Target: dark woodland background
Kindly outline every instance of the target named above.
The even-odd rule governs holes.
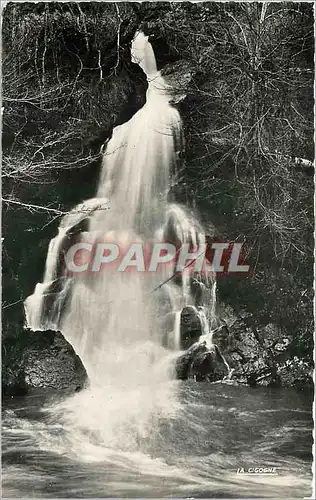
[[[314,61],[313,3],[251,3],[53,3],[10,3],[3,11],[3,200],[3,336],[14,346],[23,323],[23,301],[42,278],[49,241],[56,234],[61,214],[85,199],[94,196],[100,168],[102,144],[111,136],[113,127],[129,119],[144,103],[147,84],[143,71],[130,61],[130,44],[136,30],[141,29],[150,36],[160,68],[184,96],[177,104],[183,119],[186,144],[181,171],[175,191],[178,199],[197,208],[206,226],[214,226],[217,239],[244,242],[251,271],[248,276],[219,277],[218,298],[238,312],[247,310],[249,324],[255,329],[271,324],[291,338],[289,358],[302,360],[312,366],[313,340],[313,186],[313,97]]]

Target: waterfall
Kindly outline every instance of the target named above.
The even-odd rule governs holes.
[[[196,300],[192,292],[192,279],[189,269],[184,270],[178,284],[173,278],[173,269],[167,266],[156,272],[119,272],[113,268],[96,273],[88,272],[69,277],[59,264],[62,252],[79,239],[94,242],[114,241],[122,249],[134,242],[145,244],[161,235],[164,241],[173,241],[176,245],[187,243],[195,246],[205,240],[202,226],[187,208],[168,201],[171,180],[177,170],[178,156],[182,146],[181,118],[177,110],[169,104],[172,90],[157,70],[153,49],[146,36],[138,31],[132,44],[132,60],[138,63],[147,76],[148,86],[145,105],[127,122],[115,128],[104,154],[96,198],[80,205],[62,219],[58,234],[49,245],[44,281],[25,302],[28,326],[34,329],[52,327],[60,329],[82,359],[90,380],[90,389],[77,397],[78,407],[73,404],[68,409],[72,416],[72,423],[86,421],[88,428],[96,430],[101,441],[122,447],[122,432],[126,446],[136,446],[140,435],[145,436],[152,426],[154,415],[158,418],[169,413],[176,404],[172,365],[174,357],[163,345],[164,331],[160,317],[167,312],[174,312],[173,344],[177,350],[181,348],[181,308],[190,305],[196,309]],[[50,294],[49,288],[54,281],[62,277],[68,283],[54,297],[53,302],[59,313],[44,304]],[[201,289],[200,298],[203,307],[210,305],[209,286],[196,278]],[[68,298],[65,308],[62,303],[66,294]],[[89,416],[83,409],[89,406]],[[85,227],[80,226],[84,220]]]
[[[174,340],[175,348],[178,350],[182,349],[181,348],[181,310],[179,310],[175,312],[174,331]]]
[[[48,250],[44,275],[43,282],[36,285],[34,293],[26,299],[24,303],[26,319],[26,326],[34,330],[58,329],[63,311],[65,308],[71,289],[72,280],[67,274],[63,259],[65,253],[75,242],[81,228],[80,224],[93,212],[97,210],[105,211],[109,208],[108,204],[108,200],[100,198],[92,198],[78,205],[72,210],[63,216],[60,223],[57,236],[51,240]]]

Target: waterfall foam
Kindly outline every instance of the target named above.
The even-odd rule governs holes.
[[[201,284],[200,300],[204,302],[197,307],[192,290],[192,278],[188,268],[183,271],[180,285],[170,282],[173,270],[165,267],[154,273],[130,273],[118,272],[113,269],[97,273],[82,273],[68,280],[71,285],[68,305],[63,309],[61,301],[65,288],[56,295],[55,303],[63,313],[53,314],[43,306],[52,281],[63,277],[59,264],[63,250],[82,233],[81,222],[86,219],[85,238],[88,234],[92,241],[113,240],[121,246],[137,241],[144,243],[155,238],[159,234],[167,241],[195,246],[205,242],[203,229],[196,219],[176,203],[169,204],[168,197],[172,176],[175,172],[182,143],[181,119],[177,110],[169,104],[171,90],[157,70],[153,49],[146,36],[137,32],[132,45],[132,59],[147,73],[148,85],[146,104],[127,122],[115,128],[105,150],[96,198],[77,207],[62,219],[58,235],[49,245],[44,282],[25,303],[28,326],[34,329],[50,327],[61,330],[82,359],[90,378],[90,388],[66,402],[63,407],[65,414],[63,418],[75,428],[86,428],[96,434],[98,442],[106,446],[137,447],[140,437],[149,437],[162,418],[173,414],[177,405],[177,384],[174,380],[173,367],[174,354],[163,347],[164,329],[160,316],[165,313],[166,299],[160,300],[160,294],[170,301],[170,312],[174,313],[173,346],[179,351],[181,343],[181,311],[184,306],[190,305],[201,315],[204,335],[209,335],[209,318],[205,312],[212,298],[215,311],[215,296],[209,295],[209,283]],[[108,199],[110,204],[110,210],[102,210]],[[82,207],[86,207],[87,212],[82,214]]]

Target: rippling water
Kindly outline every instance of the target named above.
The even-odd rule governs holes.
[[[81,427],[72,425],[67,418],[67,405],[90,395],[88,391],[62,401],[56,394],[38,394],[24,398],[5,399],[3,403],[3,497],[187,497],[311,497],[312,427],[311,396],[286,389],[253,389],[225,384],[183,383],[176,382],[180,397],[176,413],[153,420],[151,434],[138,435],[137,445],[129,446],[128,433],[122,433],[122,442],[117,439],[115,444],[106,446],[100,436],[83,422]],[[237,475],[237,467],[277,467],[277,475]],[[89,415],[89,397],[85,409]],[[109,424],[105,418],[104,429]]]

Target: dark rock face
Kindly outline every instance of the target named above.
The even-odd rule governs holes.
[[[199,338],[201,334],[201,324],[200,319],[195,308],[191,307],[192,306],[184,307],[181,313],[181,321],[180,325],[181,329],[181,348],[186,349],[190,348]]]
[[[177,359],[175,369],[177,378],[183,380],[190,378],[193,378],[198,381],[205,381],[203,380],[214,381],[221,380],[228,375],[228,370],[217,346],[215,345],[208,347],[203,343],[199,344],[195,344]]]
[[[202,333],[201,328],[201,323],[199,317],[195,308],[191,306],[186,306],[181,310],[180,329],[180,346],[182,350],[188,349],[197,342]],[[174,341],[174,338],[175,312],[169,312],[163,316],[161,321],[163,330],[166,332],[163,342],[164,347],[172,349],[176,348]]]
[[[220,324],[213,334],[214,345],[210,350],[203,344],[195,344],[188,348],[186,352],[177,359],[176,366],[176,376],[180,379],[194,378],[198,380],[206,380],[213,381],[220,380],[228,375],[227,362],[231,370],[230,379],[238,383],[247,384],[253,387],[260,386],[275,386],[294,387],[300,390],[313,387],[312,371],[310,366],[305,362],[297,357],[290,356],[291,341],[275,325],[269,324],[259,330],[249,326],[246,315],[236,316],[232,310],[226,311],[225,319],[219,320]],[[196,338],[198,332],[196,320],[193,315],[186,312],[185,332],[187,340]]]
[[[214,332],[213,341],[219,345],[228,363],[234,370],[232,375],[232,379],[238,382],[248,384],[252,386],[277,386],[282,384],[278,373],[278,359],[280,352],[275,348],[279,345],[288,346],[288,339],[282,337],[282,333],[273,326],[263,328],[259,330],[248,325],[247,316],[232,317],[232,314],[228,320]],[[282,352],[286,355],[286,346]]]
[[[61,333],[49,330],[33,332],[25,329],[21,334],[19,339],[14,339],[7,340],[3,343],[2,366],[2,390],[5,395],[20,395],[28,393],[29,390],[35,388],[48,388],[73,392],[84,388],[87,383],[87,373],[79,357],[75,352],[71,345],[67,342]]]

